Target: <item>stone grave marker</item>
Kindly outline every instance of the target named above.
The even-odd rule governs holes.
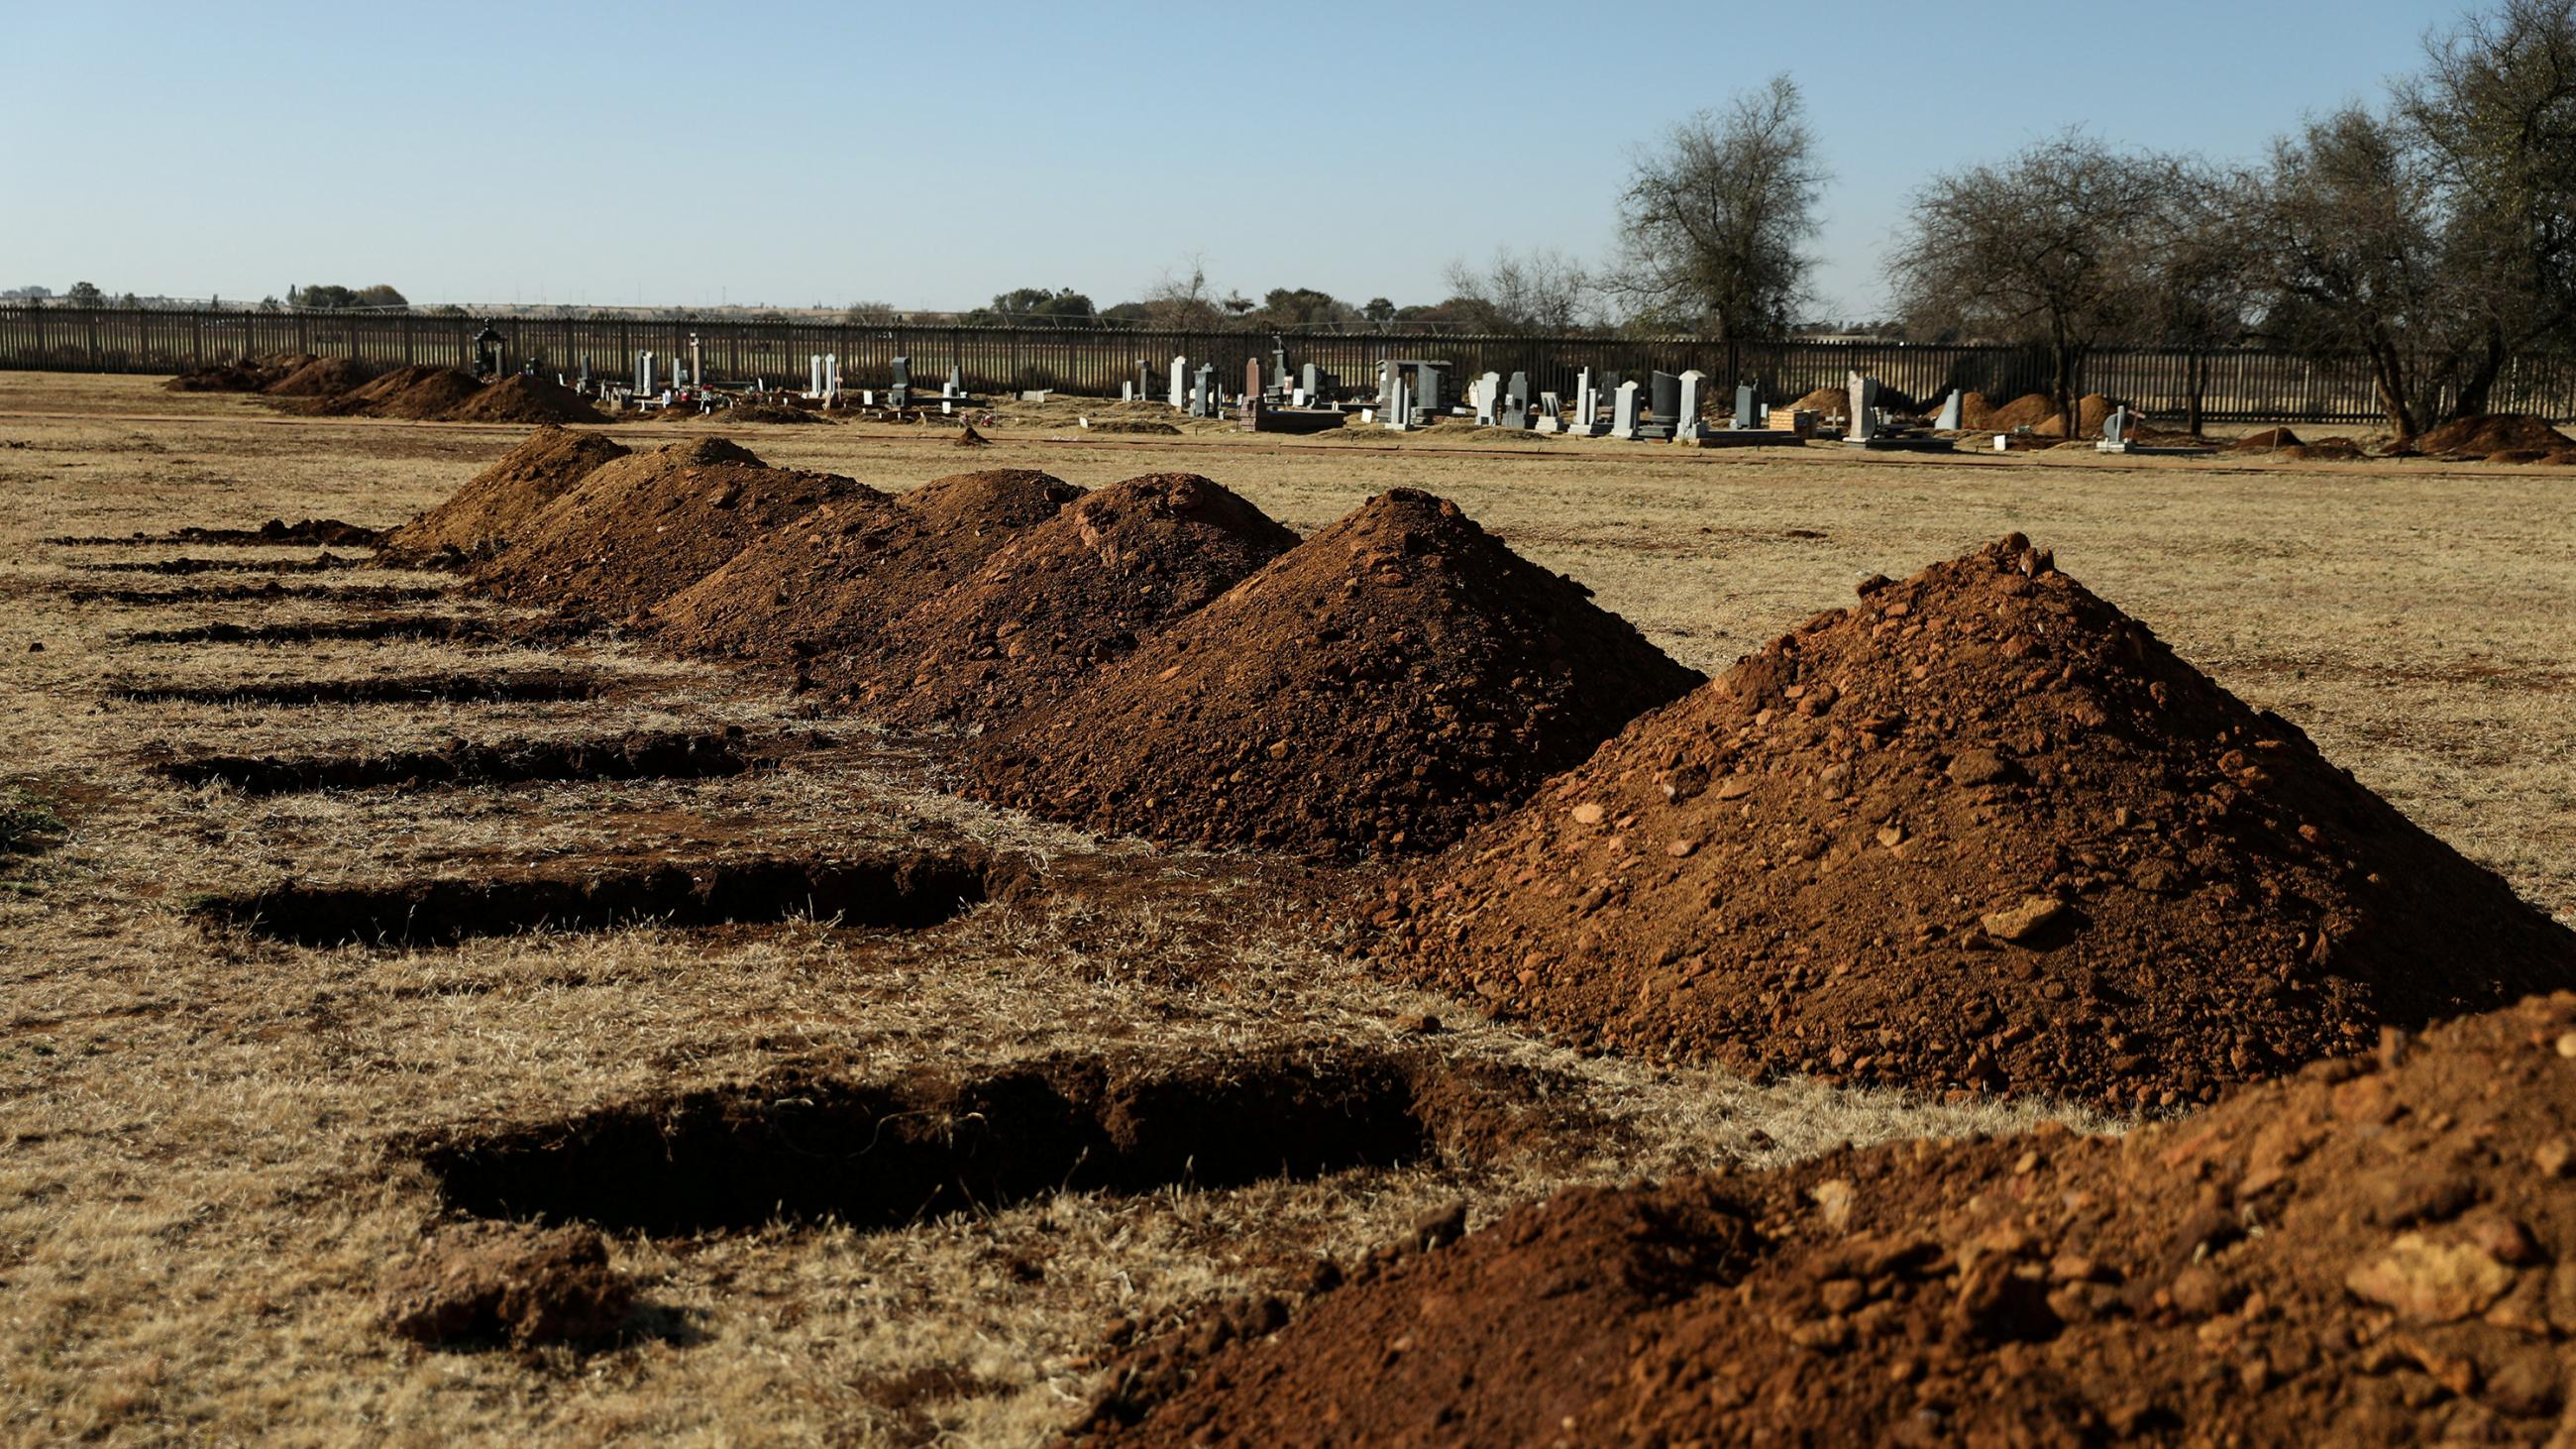
[[[1170,367],[1169,405],[1177,411],[1187,406],[1188,378],[1188,363],[1185,356],[1175,354]]]
[[[1952,389],[1947,396],[1934,426],[1937,431],[1951,432],[1961,430],[1963,426],[1963,397],[1960,390]]]
[[[1544,391],[1540,396],[1538,413],[1535,424],[1536,430],[1542,433],[1557,433],[1563,430],[1564,424],[1561,414],[1563,404],[1558,394]]]
[[[1701,415],[1704,373],[1694,369],[1683,372],[1679,378],[1679,393],[1673,434],[1676,440],[1697,440],[1703,431]]]
[[[1640,386],[1631,380],[1619,384],[1615,397],[1613,420],[1609,436],[1627,440],[1635,440],[1639,433],[1638,410]]]

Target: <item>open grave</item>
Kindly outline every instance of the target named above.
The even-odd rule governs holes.
[[[601,699],[625,682],[606,675],[545,671],[493,673],[441,673],[320,680],[249,681],[200,684],[136,681],[111,682],[107,696],[125,702],[289,706],[434,702],[554,702]]]
[[[259,795],[396,786],[409,787],[484,785],[555,781],[722,778],[777,764],[776,759],[747,752],[738,731],[633,733],[588,739],[520,739],[482,745],[459,740],[442,749],[296,757],[211,755],[151,762],[146,769],[164,779],[190,788],[219,783],[246,794]]]

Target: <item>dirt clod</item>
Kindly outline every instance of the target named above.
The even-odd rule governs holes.
[[[583,1226],[536,1228],[497,1223],[471,1223],[449,1226],[386,1274],[380,1289],[380,1313],[388,1329],[398,1336],[433,1345],[474,1340],[506,1341],[516,1345],[596,1340],[614,1335],[632,1310],[632,1294],[626,1279],[610,1266],[605,1242],[596,1229]]]

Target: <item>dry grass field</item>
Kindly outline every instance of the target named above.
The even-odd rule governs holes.
[[[0,784],[47,850],[0,858],[0,1435],[9,1441],[552,1442],[1042,1442],[1082,1414],[1114,1346],[1227,1296],[1281,1289],[1459,1202],[1475,1223],[1564,1185],[1795,1158],[1840,1142],[2026,1128],[2045,1106],[1944,1103],[1582,1057],[1369,977],[1312,923],[1342,879],[1277,863],[1095,840],[966,803],[943,791],[940,747],[805,713],[774,683],[598,636],[561,648],[415,640],[149,644],[123,635],[206,623],[298,624],[389,613],[494,614],[447,575],[359,567],[267,574],[320,551],[45,542],[319,516],[390,526],[443,498],[526,429],[282,417],[243,397],[163,393],[153,380],[0,373]],[[1425,433],[1286,440],[1198,428],[1174,438],[1087,434],[1059,402],[1004,416],[972,452],[938,429],[773,426],[732,435],[764,458],[900,490],[967,467],[1032,466],[1091,487],[1148,471],[1202,471],[1304,533],[1397,484],[1446,494],[1527,556],[1577,577],[1678,659],[1712,672],[1882,572],[1895,577],[2018,529],[2236,693],[2302,725],[2332,759],[2565,922],[2576,905],[2576,475],[2515,467],[2102,459],[2088,453],[1933,459]],[[1232,1185],[1044,1193],[887,1219],[824,1215],[614,1237],[644,1305],[622,1342],[594,1352],[424,1351],[378,1326],[377,1282],[450,1209],[418,1144],[532,1131],[620,1103],[811,1076],[972,1081],[1060,1057],[1093,1057],[1218,1086],[1292,1062],[1326,1080],[1397,1077],[1455,1107],[1436,1139],[1394,1160]],[[701,929],[659,923],[471,937],[453,944],[308,946],[194,910],[281,883],[368,886],[481,869],[704,861],[749,853],[1010,859],[1034,884],[935,924],[869,927],[809,918]],[[192,754],[366,755],[470,741],[726,729],[778,767],[730,776],[272,793],[173,783],[147,767]],[[569,671],[599,686],[589,699],[314,704],[130,700],[118,688]],[[643,1220],[669,1185],[648,1170],[617,1182]],[[187,574],[109,568],[186,556],[229,566]],[[329,594],[384,586],[432,592],[400,604]],[[621,426],[628,441],[687,436],[673,424]],[[300,592],[238,597],[270,576]]]

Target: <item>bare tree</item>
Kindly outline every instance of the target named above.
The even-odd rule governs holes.
[[[2254,179],[2243,171],[2216,167],[2195,159],[2176,159],[2166,174],[2167,190],[2159,216],[2148,232],[2139,319],[2129,340],[2157,344],[2183,353],[2185,364],[2185,428],[2197,437],[2203,430],[2202,407],[2211,353],[2243,342],[2262,299],[2251,226]]]
[[[1211,294],[1201,258],[1195,256],[1189,261],[1186,275],[1168,270],[1143,299],[1145,321],[1151,327],[1174,330],[1209,330],[1223,326],[1225,316]]]
[[[2138,324],[2148,307],[2144,288],[2172,165],[2160,157],[2121,153],[2076,130],[2029,146],[2001,163],[1939,175],[1917,193],[1887,267],[1909,327],[1916,336],[1977,333],[2043,342],[2052,359],[2051,393],[2070,437],[2075,433],[2085,365],[2092,350]]]
[[[2473,15],[2427,40],[2427,70],[2396,90],[2396,116],[2433,160],[2451,265],[2477,283],[2458,301],[2477,310],[2482,335],[2462,371],[2454,411],[2461,417],[2485,412],[2495,383],[2514,357],[2536,346],[2576,341],[2576,151],[2576,0],[2507,0],[2493,14]]]
[[[1671,128],[1657,149],[1640,155],[1621,203],[1622,252],[1611,286],[1639,321],[1727,337],[1784,335],[1806,297],[1814,260],[1806,250],[1818,232],[1816,205],[1830,176],[1816,158],[1817,144],[1795,83],[1784,73],[1757,90],[1737,95],[1722,112],[1701,112]]]
[[[1521,255],[1499,248],[1490,264],[1480,270],[1459,259],[1451,261],[1443,275],[1452,296],[1439,309],[1476,330],[1500,334],[1559,334],[1579,329],[1592,314],[1596,285],[1590,273],[1576,261],[1553,249],[1537,249]]]

